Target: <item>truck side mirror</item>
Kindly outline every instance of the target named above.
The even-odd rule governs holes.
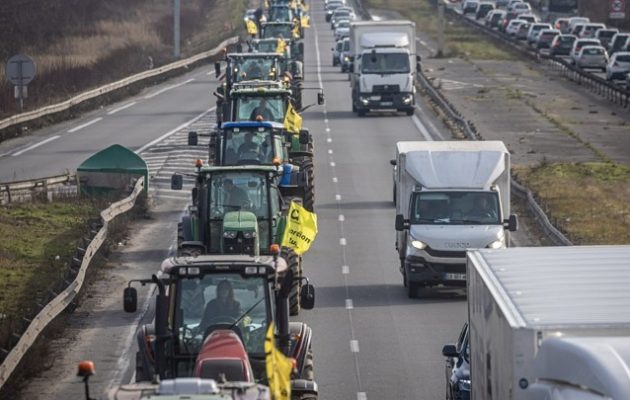
[[[305,145],[310,143],[310,134],[308,130],[301,130],[299,134],[299,143]]]
[[[123,301],[124,311],[128,313],[132,313],[136,312],[137,308],[137,290],[132,287],[128,287],[124,289],[123,296]]]
[[[442,355],[446,357],[456,357],[460,355],[457,353],[456,346],[451,344],[447,345],[445,345],[442,350]]]
[[[182,190],[183,186],[183,176],[179,174],[173,174],[171,177],[171,190]]]
[[[518,218],[516,214],[511,214],[508,220],[504,221],[504,228],[508,229],[509,231],[513,232],[518,230]]]
[[[318,105],[323,105],[325,101],[324,94],[323,92],[319,92],[317,95],[317,101]]]
[[[198,135],[196,131],[191,131],[189,132],[188,133],[188,146],[197,146],[198,144]]]
[[[402,214],[397,214],[395,218],[395,230],[398,231],[402,231],[409,228],[409,221],[404,219],[404,218]]]
[[[221,67],[220,62],[215,62],[215,66],[214,64],[215,70],[215,75],[218,79],[221,74]]]
[[[315,300],[315,291],[314,286],[310,284],[307,284],[302,286],[300,294],[300,304],[302,309],[310,310],[314,308]]]
[[[390,165],[395,166],[397,165],[397,161],[395,159],[391,159],[390,161]]]

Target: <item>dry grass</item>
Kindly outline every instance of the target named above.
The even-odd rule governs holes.
[[[584,164],[559,164],[543,165],[531,168],[515,167],[514,171],[519,181],[525,184],[546,204],[549,213],[563,231],[567,233],[576,244],[630,244],[630,186],[630,167],[608,163],[586,163]]]
[[[499,48],[482,34],[457,22],[449,21],[448,16],[445,28],[445,57],[459,57],[467,59],[490,60],[515,60],[511,54]],[[437,9],[429,3],[429,0],[364,0],[365,5],[370,8],[393,10],[399,12],[416,23],[417,30],[426,34],[437,41],[438,27]]]

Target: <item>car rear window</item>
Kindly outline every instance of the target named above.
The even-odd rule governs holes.
[[[617,56],[616,60],[622,62],[630,62],[630,55],[621,55]]]
[[[603,50],[602,49],[594,48],[587,48],[589,49],[584,49],[583,52],[584,55],[599,55],[603,54]]]

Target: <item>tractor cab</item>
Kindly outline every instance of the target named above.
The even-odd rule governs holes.
[[[269,8],[268,15],[269,13],[268,21],[277,22],[293,22],[297,16],[295,13],[293,8],[288,4],[274,4]]]
[[[263,39],[272,39],[270,38],[282,39],[286,41],[287,45],[291,47],[291,54],[296,59],[303,62],[304,58],[304,44],[301,40],[301,29],[299,23],[289,22],[279,22],[275,21],[273,22],[267,22],[262,24],[262,29],[260,33],[260,38]]]
[[[249,51],[255,53],[273,53],[279,55],[280,72],[279,76],[286,77],[288,72],[293,80],[302,81],[304,73],[303,68],[303,62],[293,59],[290,45],[282,39],[274,38],[270,38],[268,39],[253,39],[249,44]]]
[[[229,109],[224,109],[224,121],[255,121],[260,120],[272,122],[283,123],[289,102],[292,98],[292,92],[284,82],[261,81],[253,81],[251,82],[242,82],[234,85],[230,95],[231,104],[229,104]]]
[[[227,83],[230,88],[233,83],[245,81],[258,80],[274,80],[279,79],[281,72],[281,64],[282,55],[274,52],[259,52],[255,53],[250,52],[246,53],[231,53],[226,56],[227,65],[225,70]],[[216,75],[220,75],[220,63],[215,63],[215,69]]]

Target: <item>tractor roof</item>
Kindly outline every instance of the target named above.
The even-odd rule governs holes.
[[[280,172],[279,167],[268,165],[247,165],[225,166],[211,166],[207,164],[203,164],[205,165],[201,168],[201,172],[209,172],[214,174],[222,172],[245,172],[250,171],[260,173],[274,172],[275,173]]]
[[[265,121],[261,122],[253,121],[242,121],[240,122],[226,122],[221,125],[222,129],[245,128],[257,128],[282,129],[284,125],[281,123],[273,121]]]
[[[199,268],[200,272],[238,270],[248,267],[257,266],[276,268],[276,264],[272,256],[260,256],[238,255],[229,254],[231,255],[203,255],[196,257],[171,257],[164,260],[161,265],[160,269],[163,274],[181,273],[180,267],[189,267]],[[277,263],[278,273],[287,269],[287,262],[282,258],[278,256]]]

